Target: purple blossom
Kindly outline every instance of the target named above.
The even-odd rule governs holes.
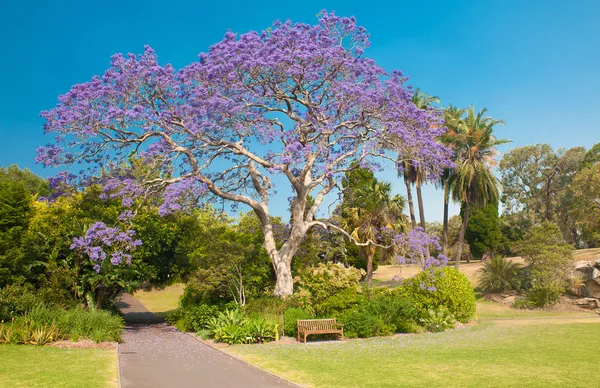
[[[97,222],[89,227],[84,236],[74,238],[70,248],[79,252],[87,256],[90,261],[94,263],[93,269],[99,273],[108,256],[110,256],[110,263],[116,266],[124,263],[131,264],[131,253],[134,249],[142,244],[142,241],[134,238],[135,234],[135,230],[127,230],[123,231],[119,228],[115,227],[109,227],[102,222]]]

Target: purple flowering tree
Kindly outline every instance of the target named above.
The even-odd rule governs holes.
[[[136,158],[151,167],[154,175],[134,181],[110,181],[110,193],[136,199],[150,194],[163,193],[163,214],[180,208],[182,195],[208,195],[250,207],[259,218],[264,236],[264,246],[270,257],[277,276],[275,295],[286,296],[292,293],[291,261],[311,227],[339,228],[315,217],[326,196],[335,192],[345,172],[357,166],[380,169],[387,161],[395,169],[399,160],[411,160],[435,176],[448,162],[448,151],[434,140],[442,132],[440,115],[437,111],[420,109],[411,102],[412,91],[404,85],[407,79],[398,71],[388,73],[362,53],[369,45],[369,34],[352,19],[323,11],[317,25],[278,23],[261,33],[251,32],[239,35],[230,32],[195,62],[177,71],[170,65],[160,65],[153,50],[147,46],[143,55],[113,56],[111,65],[104,75],[75,86],[59,99],[57,107],[42,113],[46,132],[56,135],[56,143],[38,149],[38,161],[47,166],[82,164],[106,173]],[[293,189],[290,232],[280,247],[276,245],[269,207],[274,194],[274,179],[282,176]],[[307,202],[309,195],[315,200],[309,207]]]

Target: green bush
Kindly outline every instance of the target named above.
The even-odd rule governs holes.
[[[8,285],[0,290],[0,321],[4,321],[7,322],[17,317],[22,315],[36,306],[42,304],[42,301],[37,298],[31,285]]]
[[[327,298],[314,306],[314,310],[317,312],[319,317],[328,318],[334,318],[343,312],[352,308],[361,303],[360,295],[355,290],[349,289],[345,289]]]
[[[491,293],[496,292],[504,292],[510,290],[519,290],[521,287],[521,267],[518,263],[509,261],[499,256],[494,256],[489,261],[485,262],[483,267],[480,272],[480,277],[479,281],[481,289],[485,292]]]
[[[298,333],[297,320],[302,319],[310,319],[314,317],[311,314],[305,310],[300,308],[290,308],[285,311],[284,316],[284,332],[286,336],[297,337]]]
[[[522,304],[522,307],[542,308],[556,303],[560,297],[566,290],[563,282],[551,282],[543,284],[535,284],[525,293],[525,299],[527,302]]]
[[[372,296],[370,300],[364,302],[362,309],[368,312],[372,315],[380,317],[387,326],[393,326],[395,332],[400,332],[399,328],[407,327],[408,324],[416,322],[418,316],[417,312],[412,303],[409,299],[393,292],[387,292]]]
[[[431,332],[443,332],[444,330],[454,328],[455,322],[454,316],[450,313],[448,309],[443,307],[436,310],[432,309],[428,310],[428,311],[425,317],[420,319],[420,321],[427,330]]]
[[[350,267],[346,267],[341,264],[329,263],[325,264],[321,263],[318,266],[302,269],[295,280],[297,284],[298,290],[294,297],[300,307],[318,316],[322,316],[340,307],[338,306],[352,301],[356,295],[362,292],[360,281],[363,275],[363,271]],[[341,295],[338,300],[336,295]]]
[[[474,289],[468,279],[464,275],[454,268],[450,267],[443,267],[445,268],[428,271],[424,271],[406,281],[399,292],[412,301],[420,318],[428,318],[430,309],[436,311],[445,307],[454,317],[459,322],[467,322],[474,317],[476,309]]]
[[[275,337],[275,324],[271,321],[261,317],[250,318],[242,311],[238,309],[234,309],[221,312],[211,319],[208,325],[208,333],[203,333],[203,336],[207,334],[219,342],[227,343],[231,345],[247,343],[261,343],[269,341]]]
[[[81,339],[90,339],[97,342],[108,341],[121,341],[121,335],[124,325],[122,317],[115,315],[103,310],[85,310],[81,308],[74,308],[66,311],[59,308],[41,306],[37,306],[24,314],[14,319],[9,323],[2,325],[2,329],[4,333],[4,339],[0,338],[0,342],[11,343],[27,343],[44,344],[49,341],[61,339],[70,339],[75,341]]]
[[[390,335],[395,332],[396,328],[393,324],[386,324],[382,318],[365,310],[353,310],[347,312],[339,318],[340,323],[344,324],[344,334],[349,338],[361,338]]]
[[[523,307],[543,307],[555,303],[566,290],[568,285],[569,264],[572,257],[573,247],[564,242],[560,229],[556,224],[545,222],[531,228],[525,235],[523,240],[517,247],[518,251],[529,266],[528,271],[528,282],[530,286],[526,294],[526,301],[520,302]]]

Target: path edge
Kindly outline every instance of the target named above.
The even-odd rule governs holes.
[[[122,388],[121,381],[121,373],[120,354],[119,349],[121,344],[119,343],[117,343],[117,349],[116,347],[117,357],[117,384],[117,388]]]
[[[185,334],[191,337],[205,346],[206,346],[221,353],[222,354],[253,368],[279,379],[299,388],[305,388],[305,387],[295,382],[291,381],[276,374],[242,359],[239,357],[229,353],[219,348],[212,345],[212,344],[205,341],[200,338],[192,333],[185,332]]]

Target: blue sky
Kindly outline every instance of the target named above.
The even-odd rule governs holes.
[[[48,142],[42,132],[39,112],[54,106],[58,95],[67,91],[73,84],[85,81],[105,70],[111,55],[117,52],[142,52],[144,44],[152,45],[163,63],[172,63],[177,69],[197,59],[197,55],[222,38],[226,31],[243,32],[268,28],[276,18],[315,23],[318,11],[324,8],[345,16],[354,15],[371,34],[372,47],[365,52],[388,70],[399,69],[412,78],[410,83],[441,98],[443,104],[451,103],[458,106],[473,104],[478,108],[487,107],[491,116],[506,120],[506,126],[498,128],[497,137],[512,139],[513,143],[502,147],[501,151],[528,144],[548,143],[556,147],[590,146],[600,141],[600,125],[597,118],[600,101],[600,2],[591,0],[563,1],[544,0],[511,1],[389,1],[385,2],[325,1],[230,1],[226,2],[206,1],[21,1],[4,2],[0,11],[0,165],[19,164],[45,176],[51,173],[34,164],[35,148]],[[429,186],[424,192],[427,219],[441,220],[442,195]],[[378,176],[394,183],[397,192],[404,193],[403,185],[392,172]],[[283,194],[277,212],[285,209],[287,195]]]

